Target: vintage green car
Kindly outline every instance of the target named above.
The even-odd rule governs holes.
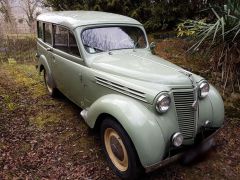
[[[103,148],[109,163],[115,173],[122,178],[136,178],[144,170],[148,172],[176,159],[183,152],[194,144],[205,142],[212,142],[212,135],[223,125],[224,117],[224,107],[222,99],[217,90],[203,78],[185,70],[153,54],[154,43],[148,44],[146,33],[141,23],[131,18],[115,14],[90,11],[64,11],[45,13],[38,16],[37,20],[38,34],[37,45],[38,51],[36,55],[38,62],[37,68],[39,72],[43,71],[45,83],[50,95],[55,96],[58,89],[73,102],[82,108],[81,115],[90,128],[94,128],[100,131]]]

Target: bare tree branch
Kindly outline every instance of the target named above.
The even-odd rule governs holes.
[[[2,14],[4,18],[4,21],[8,23],[12,23],[13,19],[12,12],[11,14],[11,9],[10,5],[9,0],[0,0],[0,14]]]
[[[39,8],[42,4],[42,0],[21,0],[21,6],[20,6],[23,11],[25,12],[26,18],[24,18],[24,19],[29,27],[30,27],[32,31],[33,29],[34,24],[37,14],[38,16],[38,6]]]

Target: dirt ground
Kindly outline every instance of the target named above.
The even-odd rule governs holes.
[[[63,96],[60,96],[56,99],[50,98],[46,92],[42,78],[36,72],[34,65],[4,64],[0,64],[0,179],[117,179],[107,164],[104,157],[100,144],[99,135],[88,128],[79,115],[80,109]],[[216,137],[217,145],[208,155],[199,162],[195,163],[190,166],[184,166],[177,162],[145,175],[142,179],[240,179],[240,140],[239,136],[240,124],[240,120],[236,118],[227,118],[224,128],[221,131]]]

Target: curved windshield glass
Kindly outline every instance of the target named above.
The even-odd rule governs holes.
[[[92,53],[104,52],[114,50],[125,49],[146,48],[147,45],[145,36],[143,32],[140,28],[136,27],[124,26],[117,26],[115,27],[108,27],[92,28],[84,30],[81,35],[82,41],[85,48],[87,52]]]

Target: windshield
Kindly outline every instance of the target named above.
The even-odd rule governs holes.
[[[81,36],[83,44],[87,52],[92,53],[104,52],[114,50],[125,49],[146,48],[147,45],[145,36],[143,32],[140,28],[136,27],[124,26],[118,26],[114,27],[104,27],[87,29],[83,31]]]

